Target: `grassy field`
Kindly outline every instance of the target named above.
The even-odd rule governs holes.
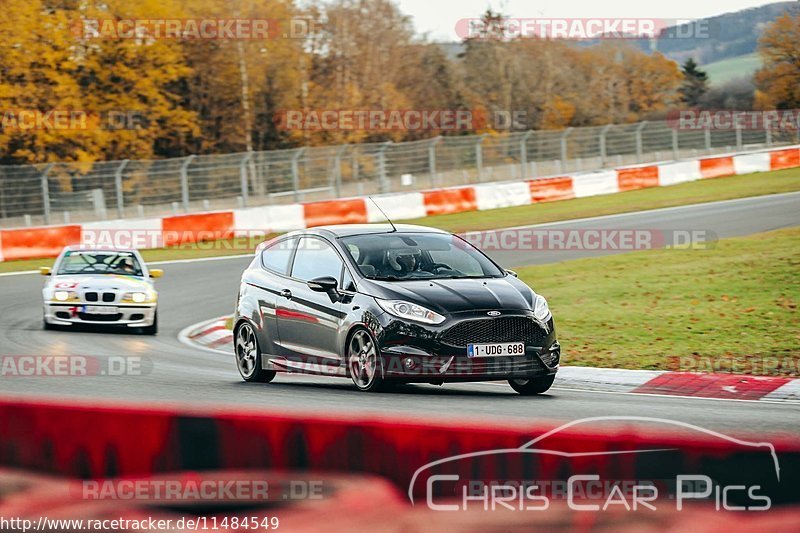
[[[707,72],[710,81],[712,85],[719,86],[734,79],[741,78],[750,78],[762,65],[761,57],[756,53],[753,53],[709,63],[700,67]]]
[[[608,195],[492,210],[425,217],[404,222],[438,227],[453,232],[483,230],[645,210],[704,202],[747,197],[800,190],[800,169],[787,170],[697,181],[668,187],[659,187]],[[239,239],[232,241],[183,245],[173,248],[142,251],[144,258],[149,262],[244,254],[253,252],[257,242]],[[51,265],[53,260],[38,260],[0,262],[0,273],[29,270]]]
[[[716,248],[708,250],[655,250],[518,269],[520,277],[546,297],[554,314],[564,352],[564,364],[572,365],[641,369],[720,371],[766,375],[797,375],[800,368],[800,323],[797,306],[800,299],[800,227],[741,238],[721,240]]]

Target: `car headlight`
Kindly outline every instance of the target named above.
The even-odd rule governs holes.
[[[547,302],[545,298],[539,295],[535,295],[534,307],[533,312],[536,319],[542,322],[547,322],[552,316]]]
[[[397,317],[416,321],[429,324],[439,324],[445,321],[445,317],[435,312],[421,306],[409,302],[397,300],[384,300],[376,299],[379,306],[387,312]]]
[[[131,293],[126,293],[123,297],[123,301],[129,301],[135,303],[144,303],[148,301],[149,297],[148,293],[142,292],[133,292]]]
[[[70,299],[70,293],[67,291],[56,291],[53,296],[55,300],[60,301],[66,301]]]

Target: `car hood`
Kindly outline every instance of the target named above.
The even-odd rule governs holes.
[[[423,306],[442,314],[448,314],[471,311],[494,310],[531,310],[533,303],[532,291],[525,283],[510,275],[503,278],[423,280],[389,282],[385,281],[368,280],[362,286],[364,292],[377,298],[404,300]]]
[[[106,290],[111,291],[145,291],[152,286],[148,280],[132,276],[114,275],[78,275],[54,276],[48,284],[48,288],[56,290],[95,290],[102,291]]]

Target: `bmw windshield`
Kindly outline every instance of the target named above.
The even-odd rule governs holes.
[[[124,275],[142,277],[143,273],[142,268],[134,254],[129,252],[93,251],[67,251],[61,261],[56,275],[99,274]]]
[[[341,238],[343,245],[358,267],[363,276],[369,279],[391,281],[434,279],[496,278],[505,276],[504,272],[488,258],[465,241],[453,235],[434,233],[396,233],[367,234]]]

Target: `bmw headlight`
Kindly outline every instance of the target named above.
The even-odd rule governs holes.
[[[144,292],[134,292],[130,293],[126,293],[123,297],[123,300],[132,302],[137,303],[145,303],[148,299],[148,294]]]
[[[535,295],[534,307],[533,312],[536,319],[542,322],[547,322],[552,316],[547,302],[545,298],[539,295]]]
[[[53,296],[55,300],[64,302],[70,299],[70,293],[67,291],[56,291]]]
[[[384,300],[376,299],[379,306],[387,312],[397,317],[416,321],[428,324],[439,324],[445,321],[445,317],[435,312],[421,306],[409,302],[397,300]]]

